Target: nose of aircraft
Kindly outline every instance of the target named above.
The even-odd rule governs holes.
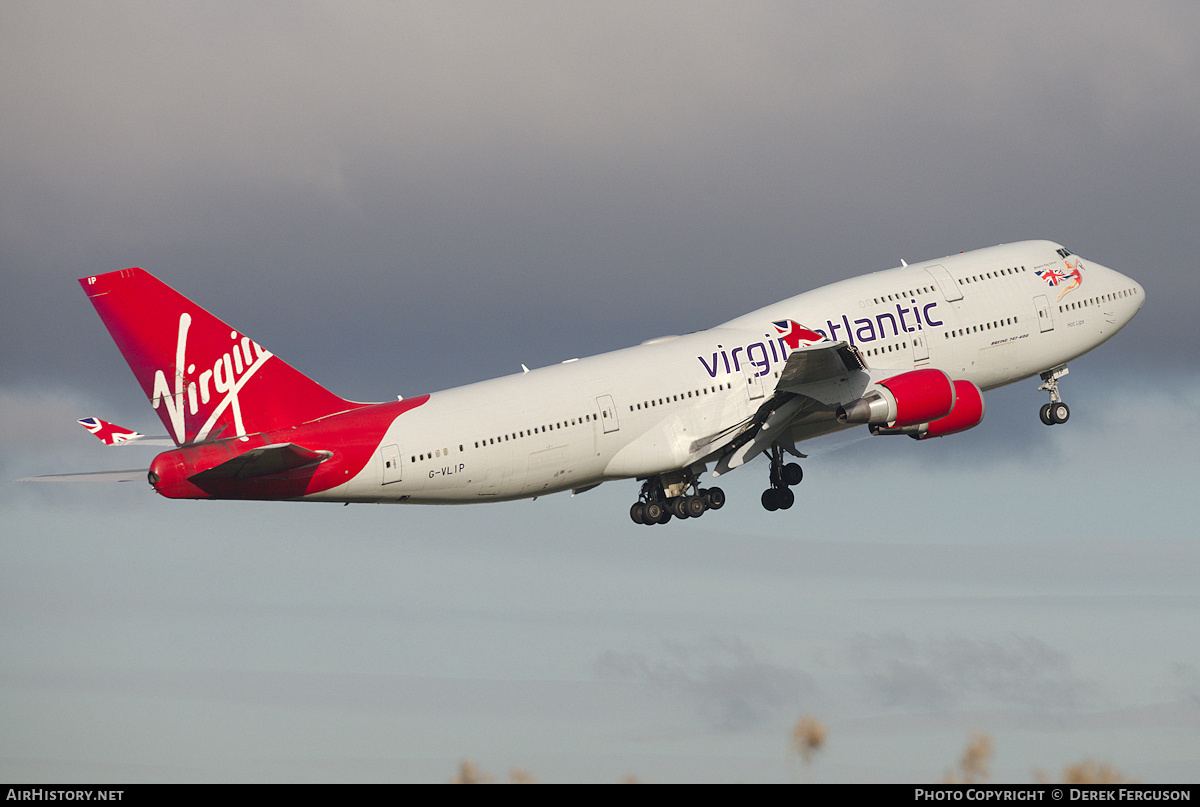
[[[1115,297],[1118,302],[1117,309],[1118,313],[1121,317],[1121,327],[1128,323],[1137,313],[1145,302],[1144,288],[1134,279],[1113,269],[1091,262],[1088,266],[1100,270],[1107,275],[1105,285],[1115,292]]]

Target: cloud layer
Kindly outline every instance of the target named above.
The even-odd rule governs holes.
[[[0,13],[0,405],[6,477],[148,464],[149,452],[101,449],[73,420],[93,414],[150,431],[157,424],[74,279],[140,264],[340,394],[366,400],[416,394],[710,326],[777,299],[852,275],[1004,241],[1047,237],[1140,280],[1146,308],[1120,336],[1074,364],[1064,386],[1073,420],[1048,432],[1035,419],[1042,396],[1031,382],[992,392],[981,428],[929,444],[846,435],[812,444],[798,506],[783,517],[756,509],[766,472],[755,464],[723,481],[731,506],[699,523],[670,525],[652,539],[626,524],[632,485],[486,508],[348,508],[163,502],[138,483],[108,489],[9,485],[4,491],[0,772],[15,780],[448,779],[463,755],[561,780],[787,780],[786,733],[801,711],[820,716],[831,740],[807,775],[813,780],[939,779],[973,727],[993,731],[1001,780],[1097,754],[1145,781],[1192,775],[1198,746],[1195,577],[1194,410],[1200,384],[1194,341],[1200,132],[1200,14],[1195,3],[963,4],[615,3],[94,4],[4,3]]]

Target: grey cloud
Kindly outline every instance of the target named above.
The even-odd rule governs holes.
[[[657,651],[607,651],[596,659],[595,668],[604,677],[645,682],[673,697],[695,702],[701,715],[716,728],[732,731],[743,730],[770,720],[789,716],[795,709],[801,696],[814,688],[808,674],[783,668],[760,659],[753,649],[737,639],[716,637],[690,644],[666,641]]]
[[[850,662],[856,668],[869,695],[883,707],[943,710],[974,705],[1020,707],[1031,709],[1070,710],[1095,686],[1074,674],[1068,657],[1033,636],[1011,635],[998,639],[974,639],[956,635],[916,640],[900,633],[877,636],[858,635],[846,651]]]
[[[1178,694],[1184,699],[1191,702],[1194,706],[1200,707],[1200,668],[1192,664],[1176,661],[1171,664],[1171,677]]]

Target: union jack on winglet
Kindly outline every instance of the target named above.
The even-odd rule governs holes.
[[[143,437],[139,432],[132,431],[95,417],[79,419],[78,423],[83,426],[92,434],[107,445],[122,444]]]
[[[133,444],[152,445],[174,445],[173,441],[165,435],[149,437],[138,432],[95,417],[86,417],[77,422],[108,446]]]

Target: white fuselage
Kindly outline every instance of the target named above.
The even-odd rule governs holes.
[[[1143,304],[1143,289],[1129,277],[1077,257],[1049,241],[1033,241],[994,247],[856,277],[792,297],[707,330],[439,392],[391,423],[371,462],[349,482],[310,498],[378,502],[457,503],[519,498],[593,486],[607,480],[646,477],[712,461],[712,438],[750,418],[775,390],[787,351],[773,323],[790,319],[835,341],[845,340],[858,348],[867,367],[892,371],[931,367],[989,390],[1059,367],[1103,343],[1127,323]],[[797,441],[845,428],[825,409],[794,419],[787,427]]]

